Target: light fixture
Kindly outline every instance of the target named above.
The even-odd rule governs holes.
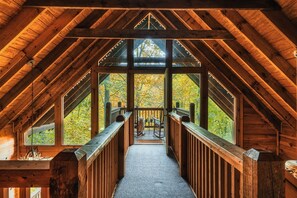
[[[34,148],[33,146],[34,142],[34,130],[33,126],[34,122],[33,123],[34,111],[34,85],[33,87],[34,79],[34,75],[33,71],[35,62],[33,59],[27,62],[27,64],[31,66],[32,79],[31,90],[31,99],[32,97],[31,104],[31,108],[32,112],[31,119],[31,144],[29,150],[26,154],[24,158],[26,160],[37,160],[41,159],[41,155],[38,151],[38,148],[36,147]]]

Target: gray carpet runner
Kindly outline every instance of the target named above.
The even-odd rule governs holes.
[[[173,198],[173,197],[184,198],[190,198],[194,197],[194,196],[190,188],[184,179],[179,176],[178,165],[175,159],[168,157],[166,154],[165,145],[134,145],[130,147],[126,161],[126,170],[125,177],[120,181],[115,193],[115,198],[164,198],[168,197]]]

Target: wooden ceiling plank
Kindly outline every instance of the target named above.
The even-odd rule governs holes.
[[[38,77],[51,65],[55,62],[58,57],[74,44],[77,39],[66,39],[68,40],[63,40],[60,44],[56,46],[52,52],[32,69],[29,73],[12,88],[11,87],[11,91],[7,92],[0,100],[0,109],[2,110],[8,106],[14,99],[16,99],[19,94],[23,91]]]
[[[41,12],[42,12],[46,9],[32,8],[24,8],[14,17],[10,21],[4,28],[0,29],[0,53],[2,53],[15,39],[19,35],[26,29],[26,27],[34,22]]]
[[[263,87],[248,73],[242,67],[233,57],[229,55],[229,53],[216,42],[214,41],[205,41],[206,45],[216,54],[231,68],[236,72],[239,76],[244,77],[243,79],[250,87],[254,92],[258,94],[267,101],[268,101],[269,105],[270,106],[276,111],[277,111],[280,116],[284,121],[289,122],[291,126],[295,126],[296,121],[294,118],[295,115],[291,115],[284,107],[280,105],[278,100],[274,99],[268,91]],[[197,15],[202,19],[209,25],[212,25],[212,28],[221,28],[221,27],[215,19],[211,17],[208,13],[201,11],[196,11]],[[200,28],[195,25],[196,24],[191,23],[192,27],[190,28]],[[238,53],[242,53],[242,51],[238,51],[234,51]],[[241,46],[239,44],[235,43],[235,45]],[[230,45],[231,49],[233,45]],[[250,60],[252,58],[246,58]]]
[[[240,59],[256,73],[264,82],[274,90],[274,92],[278,94],[291,108],[296,109],[296,102],[294,97],[289,93],[287,89],[282,86],[282,84],[277,81],[270,73],[270,72],[265,69],[247,50],[236,41],[224,41],[224,42],[228,47],[228,48],[232,50],[236,56]],[[198,11],[194,13],[202,19],[207,26],[212,29],[220,29],[224,27],[216,21],[213,17],[206,12],[204,11]],[[209,44],[214,46],[215,44],[211,43],[213,44]],[[197,28],[197,26],[196,26],[192,28]]]
[[[220,60],[213,52],[200,41],[191,41],[192,45],[188,45],[189,41],[181,41],[197,59],[203,64],[205,64],[210,67],[214,70],[219,70],[225,76],[229,79],[230,83],[234,85],[251,101],[256,105],[260,112],[262,112],[267,118],[270,122],[276,129],[280,128],[280,121],[258,98],[242,81],[242,80],[237,77],[228,67],[225,63]],[[180,18],[179,19],[171,13],[167,11],[163,11],[164,16],[168,19],[172,19],[174,24],[180,29],[186,29],[186,26],[182,22]]]
[[[154,39],[163,39],[172,40],[176,39],[183,40],[211,40],[222,39],[226,40],[233,39],[235,38],[228,32],[224,30],[185,30],[181,31],[177,30],[145,30],[127,29],[121,30],[123,29],[88,29],[76,28],[69,32],[69,34],[65,37],[72,38],[95,39],[143,39],[147,38]]]
[[[254,9],[258,10],[267,9],[280,9],[280,6],[275,2],[271,0],[264,0],[260,1],[256,0],[241,1],[227,0],[214,0],[210,1],[200,0],[190,0],[186,1],[174,0],[169,1],[167,0],[114,0],[103,1],[83,0],[85,1],[77,0],[65,0],[61,1],[57,0],[42,0],[44,1],[36,0],[27,0],[23,6],[36,7],[55,7],[72,8],[76,8],[109,9],[122,9],[153,10],[160,9],[158,10],[195,9],[201,10],[210,9]]]
[[[19,112],[23,111],[24,108],[28,107],[28,105],[30,102],[31,101],[27,98],[28,102],[22,101],[22,103],[16,106],[12,107],[9,108],[11,108],[8,115],[2,115],[0,111],[0,117],[6,119],[1,119],[0,126],[0,128],[12,120],[17,116]],[[96,23],[97,20],[98,20],[98,18],[102,17],[102,13],[100,12],[92,12],[87,18],[80,23],[80,24],[85,25]],[[73,56],[69,56],[65,58],[64,58],[62,62],[65,64],[69,64],[78,57],[79,53],[77,54],[73,54]],[[88,45],[93,42],[91,40],[87,40],[85,44],[84,42],[81,46],[82,49],[87,49]],[[43,86],[46,86],[50,81],[46,78],[49,78],[49,76],[45,77],[44,76],[44,80],[42,80],[43,84]],[[58,69],[61,69],[57,66],[55,70],[49,74],[55,74],[54,78],[56,78],[59,74],[58,72],[54,72]],[[67,40],[74,40],[72,39],[67,39],[61,42],[67,42]],[[91,23],[86,22],[86,20],[90,20]],[[61,56],[64,52],[63,50],[60,55]],[[96,21],[94,18],[98,17]],[[60,57],[58,56],[55,58],[57,59]],[[46,57],[42,60],[44,61],[47,57]],[[75,42],[78,39],[74,39]],[[62,45],[64,45],[60,43],[60,47]],[[90,17],[90,15],[93,16],[95,17]],[[13,110],[16,108],[17,108],[17,110]],[[47,56],[50,56],[51,52],[50,54]],[[37,94],[34,95],[37,96]]]
[[[287,77],[290,82],[296,85],[296,71],[293,67],[293,66],[288,63],[273,46],[266,41],[250,24],[236,11],[229,11],[225,10],[227,11],[222,11],[223,15],[240,31],[245,35],[245,37],[253,43],[253,45],[257,47],[267,59],[268,60],[274,65]]]
[[[51,99],[55,96],[66,92],[73,86],[74,82],[68,82],[69,84],[65,83],[66,88],[62,86],[64,82],[69,79],[77,81],[77,76],[75,79],[71,74],[76,71],[80,69],[79,68],[83,67],[83,69],[88,69],[82,73],[84,74],[80,74],[80,78],[85,75],[90,66],[90,62],[96,62],[93,64],[98,64],[98,60],[103,56],[119,41],[115,40],[108,42],[110,41],[101,40],[99,43],[95,44],[93,48],[89,49],[89,52],[84,53],[85,58],[81,58],[80,61],[77,61],[62,73],[59,77],[51,86],[47,86],[47,89],[43,90],[44,91],[38,95],[40,96],[36,99],[37,107],[42,109],[37,109],[34,115],[34,120],[38,119],[42,116],[44,112],[48,110],[55,100]],[[143,11],[139,12],[130,12],[126,15],[120,17],[125,17],[125,20],[118,20],[117,24],[109,23],[109,25],[113,25],[119,28],[123,27],[130,28],[134,27],[139,21],[138,17],[143,17],[147,15],[147,11]],[[30,123],[33,123],[30,121],[31,115],[31,111],[27,109],[27,110],[23,111],[16,115],[7,115],[10,119],[14,119],[14,121],[17,125],[19,130],[24,131],[30,127]],[[0,122],[0,128],[6,124],[1,122]],[[52,87],[55,91],[55,93],[47,90],[52,89]],[[58,89],[59,93],[56,92]]]
[[[286,15],[281,11],[261,11],[261,12],[271,23],[278,31],[280,33],[291,43],[294,48],[297,48],[297,35],[296,37],[297,29],[296,24],[288,19]]]
[[[1,73],[4,73],[0,80],[0,87],[7,83],[10,78],[14,75],[31,59],[51,41],[52,41],[52,39],[58,35],[60,31],[68,25],[80,12],[79,10],[66,10],[65,12],[56,19],[54,23],[49,26],[46,31],[45,31],[36,39],[31,43],[22,51],[20,51],[16,57],[21,56],[23,57],[19,60],[20,61],[13,63],[15,64],[10,63],[6,66],[7,70],[6,71],[2,70]]]

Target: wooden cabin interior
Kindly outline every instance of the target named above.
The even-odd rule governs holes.
[[[190,0],[186,1],[172,0],[122,0],[97,1],[89,0],[1,0],[0,5],[0,186],[0,198],[15,197],[111,197],[125,197],[115,193],[118,182],[125,178],[126,171],[125,160],[134,141],[134,132],[140,111],[146,111],[135,106],[134,76],[140,74],[160,74],[164,76],[164,108],[158,110],[163,120],[166,153],[176,159],[180,176],[188,183],[194,197],[297,197],[297,89],[296,85],[297,57],[297,0],[208,0]],[[126,74],[126,104],[111,112],[105,129],[100,131],[98,95],[100,83],[111,74]],[[64,118],[89,94],[91,103],[89,139],[78,145],[67,144],[64,140]],[[176,74],[186,75],[200,88],[199,109],[199,121],[194,122],[193,111],[185,111],[176,106],[172,98],[172,77]],[[234,122],[231,143],[209,132],[208,98],[212,99]],[[164,57],[136,58],[134,50],[145,39],[153,39],[156,46],[164,51]],[[26,144],[25,135],[32,130],[52,129],[54,137],[51,143],[43,145]],[[29,187],[41,187],[39,194],[34,196]],[[34,159],[37,150],[44,157]]]

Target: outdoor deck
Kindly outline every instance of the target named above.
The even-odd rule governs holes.
[[[134,137],[134,143],[137,144],[165,144],[165,137],[159,138],[154,135],[154,129],[152,128],[146,128],[143,133],[144,135],[137,136],[135,130]],[[164,136],[164,129],[161,130],[161,135]]]
[[[174,157],[170,157],[166,155],[165,145],[134,145],[129,148],[129,151],[126,160],[126,169],[125,176],[120,182],[116,190],[114,197],[119,198],[162,197],[178,197],[189,198],[194,197],[194,195],[190,188],[188,184],[179,174],[178,169],[178,165]]]

